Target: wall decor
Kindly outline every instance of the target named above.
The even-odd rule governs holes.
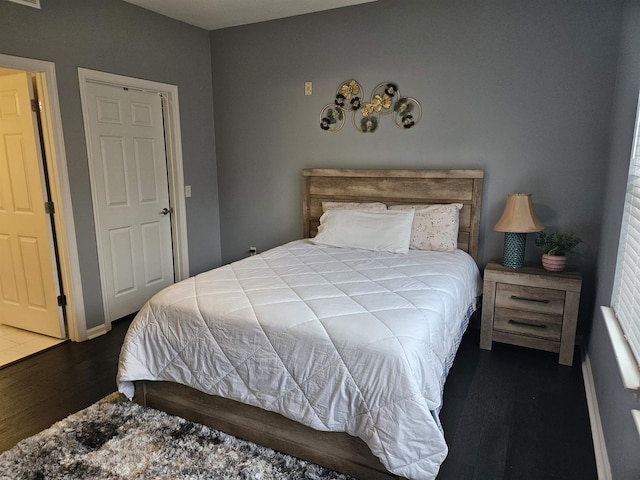
[[[389,82],[384,82],[377,85],[373,90],[370,101],[363,101],[364,91],[360,83],[353,79],[340,83],[333,103],[325,106],[320,113],[320,126],[324,131],[337,132],[343,128],[347,113],[351,111],[353,126],[362,133],[371,133],[377,131],[381,115],[392,115],[393,122],[398,128],[407,129],[411,128],[418,123],[422,115],[422,110],[420,104],[415,98],[402,96],[396,84]]]

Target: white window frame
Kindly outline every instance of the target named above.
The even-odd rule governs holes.
[[[620,233],[613,290],[610,307],[602,307],[602,311],[615,352],[625,388],[640,392],[640,100],[639,100],[625,196],[623,215]]]

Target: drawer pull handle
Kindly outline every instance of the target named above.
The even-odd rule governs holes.
[[[542,329],[546,329],[548,325],[530,323],[525,321],[513,319],[509,319],[508,322],[511,324],[536,328]]]
[[[532,298],[522,297],[515,295],[511,295],[510,299],[530,302],[547,304],[551,302],[550,301],[546,299],[538,299]]]

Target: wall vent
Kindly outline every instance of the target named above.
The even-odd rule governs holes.
[[[40,0],[8,0],[19,4],[20,4],[29,6],[40,9],[41,8],[40,4]]]

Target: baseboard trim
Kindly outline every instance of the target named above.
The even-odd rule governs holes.
[[[582,370],[589,415],[597,470],[599,480],[612,480],[612,475],[605,442],[599,410],[597,398],[591,365],[589,357],[582,345],[580,345],[582,360]]]
[[[104,325],[99,325],[90,329],[87,329],[86,333],[87,337],[86,339],[89,340],[96,338],[105,334],[110,330]]]

